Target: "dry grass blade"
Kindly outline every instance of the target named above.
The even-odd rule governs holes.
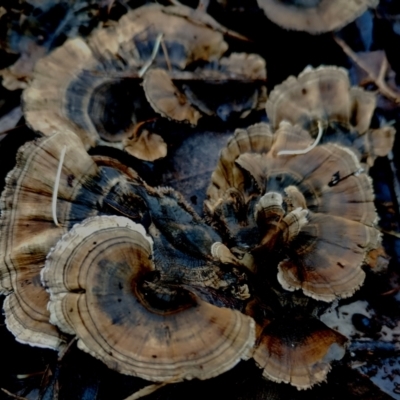
[[[367,73],[368,79],[376,85],[378,89],[381,94],[397,104],[400,103],[400,93],[394,90],[387,85],[384,79],[386,71],[388,67],[388,63],[386,57],[383,61],[378,75],[369,67],[369,65],[362,60],[344,41],[336,36],[333,36],[335,40],[342,49],[347,55],[356,65]]]
[[[52,213],[54,224],[59,227],[59,224],[57,218],[57,214],[56,210],[57,206],[57,199],[60,180],[61,173],[65,155],[66,151],[66,146],[64,146],[61,152],[60,157],[58,168],[54,185],[52,199]]]
[[[16,395],[7,390],[3,388],[0,388],[1,390],[2,391],[12,398],[19,400],[28,400],[27,398]]]
[[[277,154],[278,156],[285,155],[299,155],[308,153],[310,151],[316,147],[320,141],[322,137],[323,131],[322,123],[318,120],[318,129],[319,129],[317,137],[313,143],[311,145],[304,149],[300,150],[283,150],[278,152]]]
[[[173,381],[167,381],[169,382],[165,382],[153,384],[145,387],[136,392],[124,399],[125,400],[136,400],[144,397],[153,393],[159,389],[169,384],[173,383]]]

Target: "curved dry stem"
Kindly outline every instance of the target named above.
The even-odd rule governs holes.
[[[302,150],[283,150],[278,152],[277,154],[278,156],[283,155],[299,155],[308,153],[310,151],[316,147],[320,141],[322,137],[323,131],[323,129],[321,121],[318,121],[318,129],[319,129],[317,137],[313,143],[313,144]]]
[[[143,77],[152,64],[158,52],[160,46],[162,42],[163,34],[164,33],[161,33],[157,36],[156,41],[153,50],[153,51],[150,58],[143,66],[139,71],[138,74],[139,77]]]
[[[58,192],[61,174],[63,164],[66,151],[66,146],[64,146],[61,151],[59,163],[55,180],[53,189],[52,200],[52,214],[54,223],[57,227],[60,226],[58,221],[57,218],[57,202]]]

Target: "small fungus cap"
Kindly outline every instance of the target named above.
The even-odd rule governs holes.
[[[188,122],[193,125],[196,125],[201,116],[200,112],[192,106],[184,94],[177,89],[167,71],[160,69],[152,69],[144,76],[143,86],[147,99],[155,111],[163,116],[177,121]]]
[[[327,375],[331,368],[331,361],[340,360],[345,354],[347,338],[335,331],[329,328],[317,319],[310,317],[295,317],[289,318],[280,318],[269,323],[263,330],[258,339],[255,352],[253,357],[257,363],[263,370],[263,376],[278,383],[289,383],[300,390],[307,389],[326,380]]]
[[[332,66],[323,66],[315,69],[308,67],[297,77],[291,76],[273,89],[267,101],[266,108],[273,130],[278,129],[281,122],[287,121],[294,125],[299,125],[314,136],[318,130],[318,122],[326,129],[320,143],[334,142],[347,147],[351,147],[361,161],[367,161],[370,166],[377,156],[387,155],[393,146],[395,131],[392,127],[384,124],[379,128],[375,129],[370,128],[371,122],[376,106],[376,95],[361,88],[351,86],[348,74],[345,69]]]
[[[48,256],[42,275],[43,283],[50,292],[49,308],[52,320],[62,331],[78,336],[78,347],[101,360],[109,367],[119,372],[154,381],[177,381],[194,378],[208,379],[228,370],[241,360],[249,358],[255,341],[255,327],[252,319],[234,310],[214,306],[201,300],[190,291],[180,286],[168,285],[153,279],[154,269],[152,258],[152,240],[147,236],[143,227],[123,217],[106,216],[90,218],[77,225],[62,238]]]
[[[257,0],[259,7],[263,9],[267,17],[272,21],[278,25],[289,30],[304,31],[314,34],[318,34],[335,30],[340,28],[348,24],[353,21],[370,7],[374,7],[378,5],[378,0]]]

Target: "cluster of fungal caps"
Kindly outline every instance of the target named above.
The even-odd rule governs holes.
[[[230,33],[206,15],[184,8],[149,6],[128,13],[115,28],[95,31],[88,40],[72,39],[38,63],[31,83],[23,95],[26,122],[45,137],[20,148],[15,169],[9,173],[0,202],[0,292],[5,295],[4,310],[7,326],[20,342],[62,351],[72,336],[78,337],[78,346],[116,371],[158,382],[175,382],[193,378],[208,379],[229,370],[241,360],[254,358],[266,378],[305,389],[325,380],[333,361],[344,357],[347,339],[317,319],[325,304],[351,295],[362,285],[372,252],[380,246],[373,192],[367,172],[377,156],[385,156],[393,146],[394,129],[384,123],[374,128],[370,125],[375,108],[375,95],[350,86],[346,71],[332,66],[306,70],[297,78],[291,77],[271,91],[266,107],[270,123],[237,130],[223,151],[211,179],[205,204],[207,223],[173,189],[149,187],[132,169],[109,157],[89,156],[85,150],[96,145],[110,143],[148,161],[166,154],[165,142],[148,133],[143,143],[138,139],[135,114],[127,112],[122,125],[111,125],[107,114],[111,96],[131,79],[144,78],[144,94],[155,112],[174,120],[196,124],[200,116],[216,112],[186,83],[195,75],[185,67],[199,60],[207,65],[195,73],[206,79],[265,80],[265,63],[259,56],[234,54],[223,59],[227,46],[222,34]],[[340,27],[376,1],[345,1],[350,7],[341,7],[341,1],[317,0],[294,1],[289,10],[299,7],[305,16],[286,20],[311,26],[317,21],[326,21],[311,30],[315,33]],[[236,112],[245,115],[263,102],[263,90],[256,86]],[[288,2],[258,0],[267,12]],[[351,7],[355,12],[339,22],[332,16]],[[288,28],[304,30],[303,25]],[[225,115],[222,107],[216,114]]]
[[[366,170],[376,157],[390,151],[395,131],[386,125],[374,129],[369,126],[376,103],[372,94],[350,86],[346,71],[335,66],[306,70],[297,78],[291,77],[273,90],[267,104],[270,125],[261,123],[236,132],[223,150],[211,180],[205,205],[208,224],[197,215],[178,193],[171,189],[150,187],[130,168],[111,158],[88,155],[82,141],[72,131],[58,131],[23,146],[18,154],[16,167],[9,173],[1,199],[0,244],[0,281],[7,327],[20,342],[59,350],[64,349],[71,335],[78,337],[78,347],[99,359],[114,370],[158,382],[174,382],[192,378],[207,379],[225,372],[242,360],[254,358],[266,378],[305,389],[326,379],[332,361],[344,357],[347,339],[321,322],[317,316],[322,304],[352,295],[363,283],[365,276],[362,266],[368,266],[370,252],[381,246],[372,187]]]
[[[112,28],[95,30],[87,39],[80,38],[70,39],[54,51],[37,62],[30,84],[23,93],[24,113],[27,125],[45,135],[51,135],[54,129],[66,129],[74,131],[81,139],[87,149],[100,145],[119,148],[142,160],[153,161],[166,155],[167,146],[162,137],[154,132],[145,122],[160,116],[173,121],[196,125],[202,116],[216,116],[226,121],[232,114],[245,118],[253,109],[263,109],[265,105],[265,92],[266,70],[264,58],[256,54],[234,53],[224,56],[228,49],[228,43],[224,40],[225,36],[233,36],[238,40],[245,40],[242,36],[226,29],[205,13],[182,5],[166,7],[156,4],[150,4],[128,12]],[[237,86],[225,96],[226,86],[233,83]]]

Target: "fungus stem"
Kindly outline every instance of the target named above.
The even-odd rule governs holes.
[[[138,75],[140,78],[143,77],[143,76],[152,64],[156,56],[162,41],[163,33],[160,33],[157,37],[153,50],[152,54],[150,58],[143,66],[139,71]]]
[[[66,146],[64,146],[60,154],[60,158],[57,172],[54,184],[52,198],[52,212],[53,220],[56,226],[60,226],[59,225],[57,218],[57,214],[56,210],[57,206],[57,202],[58,192],[61,174],[63,164],[66,151]]]
[[[302,150],[283,150],[278,152],[277,154],[278,156],[283,155],[299,155],[308,153],[310,151],[317,146],[322,137],[323,131],[322,123],[318,120],[318,129],[319,129],[317,137],[313,143],[313,144],[306,148]]]

